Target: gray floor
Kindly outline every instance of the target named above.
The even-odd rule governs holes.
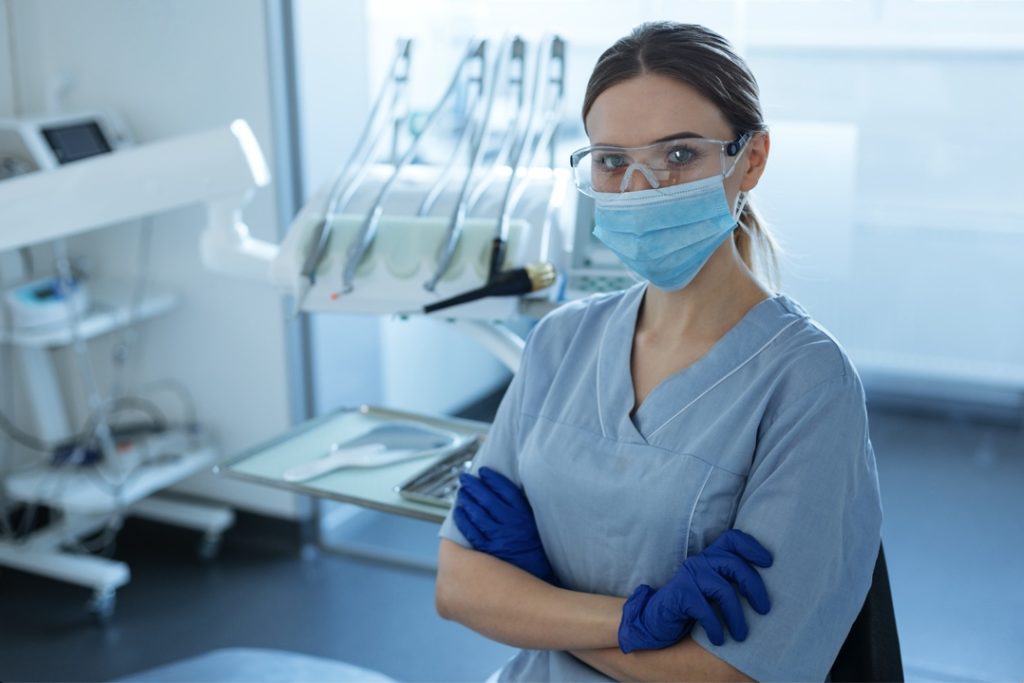
[[[1024,680],[1024,435],[1018,429],[947,422],[874,413],[871,424],[879,467],[885,516],[883,535],[907,677],[923,680]]]
[[[115,621],[105,629],[91,625],[83,609],[86,591],[10,570],[0,575],[0,680],[53,681],[59,680],[102,681],[218,648],[240,646],[277,648],[330,657],[377,670],[404,681],[482,680],[512,652],[434,614],[432,577],[428,572],[399,569],[303,548],[295,527],[246,516],[228,537],[220,560],[204,565],[194,556],[194,534],[143,522],[130,522],[122,533],[116,554],[131,563],[134,580],[121,592]],[[1024,438],[1019,430],[872,412],[872,431],[879,464],[886,518],[883,532],[908,680],[1021,680],[1024,675],[1024,533]],[[433,559],[437,526],[371,513],[361,513],[335,539],[354,549],[373,536],[427,564]]]
[[[481,680],[507,658],[508,649],[434,615],[432,574],[402,570],[301,549],[293,530],[255,518],[241,518],[217,561],[206,566],[195,558],[195,535],[142,521],[129,521],[121,535],[117,555],[132,565],[133,581],[120,592],[114,621],[104,629],[93,625],[84,609],[87,591],[8,570],[0,578],[0,681],[104,681],[222,647],[267,647],[323,656],[374,669],[405,681]]]

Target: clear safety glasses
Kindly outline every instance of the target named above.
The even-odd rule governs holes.
[[[590,196],[596,193],[615,193],[647,188],[661,189],[682,183],[700,180],[720,174],[727,177],[731,174],[746,143],[754,136],[748,132],[731,141],[702,138],[680,138],[638,147],[623,147],[604,145],[591,146],[575,151],[570,158],[576,184],[580,191]]]

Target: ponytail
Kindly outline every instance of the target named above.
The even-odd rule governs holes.
[[[751,271],[774,292],[780,291],[781,282],[779,262],[779,256],[782,251],[781,247],[764,220],[748,199],[742,208],[737,227],[733,233],[734,242],[742,260]]]

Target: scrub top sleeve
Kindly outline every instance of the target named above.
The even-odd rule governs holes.
[[[794,400],[787,401],[761,430],[748,479],[738,505],[734,527],[752,535],[773,554],[773,566],[759,570],[769,594],[771,609],[767,615],[759,615],[742,599],[750,634],[744,643],[728,638],[722,647],[712,645],[701,628],[694,628],[693,637],[701,646],[758,681],[824,681],[867,595],[880,543],[881,509],[875,460],[869,436],[863,389],[854,369],[848,366],[844,375],[823,382]]]
[[[532,332],[527,338],[519,369],[514,376],[500,404],[491,427],[473,461],[472,473],[476,474],[483,465],[500,472],[521,487],[517,463],[517,457],[520,440],[520,427],[527,362],[531,347]],[[455,524],[451,509],[442,524],[439,535],[467,548],[473,548]]]

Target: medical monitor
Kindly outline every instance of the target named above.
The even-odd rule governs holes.
[[[48,127],[41,131],[56,159],[61,165],[100,154],[112,152],[112,146],[95,120],[71,125]]]
[[[0,180],[31,172],[53,170],[70,163],[117,151],[131,145],[132,141],[123,122],[113,113],[80,112],[72,114],[58,114],[45,116],[14,119],[0,119]]]

